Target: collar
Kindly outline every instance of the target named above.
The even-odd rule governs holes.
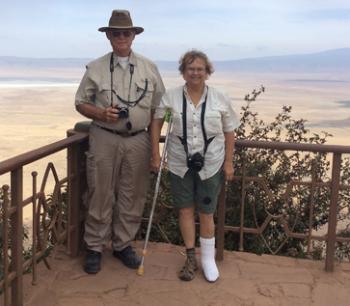
[[[137,61],[135,53],[131,50],[129,57],[129,63],[135,66],[137,66]]]
[[[133,64],[131,65],[135,66],[137,65],[137,61],[135,53],[131,50],[131,51],[128,57],[128,63]],[[120,64],[121,62],[119,59],[118,54],[117,56],[114,52],[114,67],[115,67],[119,64],[121,67],[122,65]]]
[[[208,92],[208,87],[206,84],[205,87],[199,102],[197,105],[197,106],[203,103]],[[184,88],[184,91],[186,99],[192,102],[192,101],[188,92],[187,85],[186,83],[183,88]]]

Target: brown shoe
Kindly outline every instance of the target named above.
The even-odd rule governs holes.
[[[193,249],[189,249],[191,250],[187,250],[187,257],[184,265],[178,274],[179,279],[183,280],[184,281],[189,281],[193,280],[195,276],[195,272],[198,268],[198,267],[195,255],[195,250]]]

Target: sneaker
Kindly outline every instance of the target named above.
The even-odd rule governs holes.
[[[133,269],[137,269],[140,265],[141,263],[141,259],[135,252],[131,246],[129,246],[120,251],[113,251],[113,256],[121,260],[123,264],[129,268]]]
[[[84,267],[84,271],[89,274],[94,274],[98,273],[101,269],[101,259],[102,255],[101,252],[93,251],[95,250],[90,250],[88,249],[86,253]]]

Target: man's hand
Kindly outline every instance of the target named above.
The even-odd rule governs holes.
[[[76,108],[81,114],[91,119],[96,120],[97,120],[109,123],[116,123],[119,117],[119,112],[117,108],[115,108],[111,107],[111,106],[104,109],[99,108],[94,105],[87,103],[77,104]]]
[[[114,123],[118,121],[119,115],[118,116],[119,112],[118,109],[111,107],[107,107],[107,108],[103,110],[102,115],[102,121],[109,123]]]

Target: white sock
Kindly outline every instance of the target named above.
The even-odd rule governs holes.
[[[209,239],[200,237],[201,255],[201,262],[203,271],[206,279],[210,282],[214,282],[218,279],[219,275],[219,273],[215,260],[215,237]]]

